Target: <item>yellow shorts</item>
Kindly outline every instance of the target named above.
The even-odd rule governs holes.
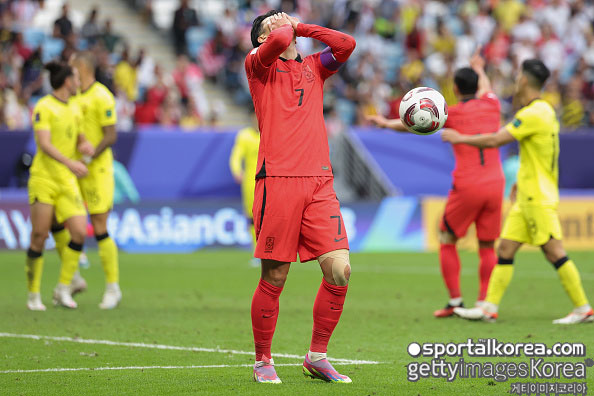
[[[81,192],[88,209],[89,214],[100,214],[109,212],[113,208],[114,186],[113,166],[104,166],[100,164],[92,164],[89,167],[89,173],[85,177],[78,180]]]
[[[562,240],[562,230],[557,210],[553,207],[548,207],[539,205],[521,204],[517,202],[513,204],[507,217],[500,238],[530,244],[536,246],[541,246],[545,244],[552,238]]]
[[[86,216],[86,212],[79,187],[74,176],[71,180],[59,183],[47,178],[31,176],[28,182],[28,186],[29,204],[39,202],[53,206],[58,223],[62,223],[71,218],[77,216]]]

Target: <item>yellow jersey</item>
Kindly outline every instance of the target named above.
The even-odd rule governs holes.
[[[115,106],[115,99],[112,93],[101,83],[95,82],[85,91],[79,93],[76,97],[83,115],[81,129],[88,141],[95,147],[100,143],[104,136],[103,127],[108,126],[115,125],[117,121]],[[109,147],[102,152],[100,156],[93,160],[89,169],[90,173],[95,167],[112,169],[113,158],[112,149]]]
[[[549,103],[541,99],[537,99],[517,112],[514,119],[505,127],[519,143],[520,161],[517,184],[518,190],[517,200],[521,204],[534,204],[546,206],[556,206],[559,201],[558,183],[559,125],[554,109]]]
[[[39,100],[34,108],[32,118],[34,131],[45,130],[50,131],[52,145],[63,155],[71,159],[75,158],[77,151],[77,145],[81,116],[80,110],[76,102],[72,98],[66,103],[49,94]],[[53,180],[59,183],[76,178],[74,174],[63,164],[55,160],[41,150],[35,135],[37,151],[34,157],[30,171],[30,175],[47,179]]]
[[[239,175],[243,172],[243,182],[254,183],[255,179],[259,147],[260,139],[260,135],[258,131],[251,127],[247,127],[240,130],[237,134],[230,158],[230,168],[233,175],[237,177]]]

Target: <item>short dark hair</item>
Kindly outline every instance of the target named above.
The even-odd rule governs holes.
[[[473,95],[477,93],[478,87],[478,74],[474,70],[469,67],[463,67],[456,70],[454,77],[454,82],[460,94],[465,95]]]
[[[96,68],[96,61],[95,57],[93,53],[89,51],[79,51],[81,52],[76,52],[73,57],[74,62],[75,61],[80,61],[85,64],[88,68],[90,70],[94,72]]]
[[[251,41],[254,48],[259,47],[261,43],[258,42],[258,38],[262,33],[262,22],[267,18],[280,12],[276,10],[271,10],[264,14],[259,16],[254,19],[250,35],[251,35]]]
[[[45,67],[50,73],[50,84],[53,89],[57,89],[61,88],[64,84],[67,78],[73,75],[73,70],[68,64],[61,62],[53,61],[46,64]]]
[[[542,61],[538,59],[526,59],[522,64],[522,70],[523,74],[527,76],[529,82],[533,87],[538,89],[542,89],[550,75],[550,71]]]

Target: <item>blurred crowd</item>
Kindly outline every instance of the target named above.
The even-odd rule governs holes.
[[[93,52],[97,61],[96,79],[107,86],[115,95],[119,130],[128,131],[139,125],[154,124],[165,126],[182,126],[190,128],[214,122],[213,105],[206,100],[202,87],[204,76],[202,70],[183,53],[177,58],[174,70],[167,72],[149,56],[144,49],[132,54],[126,41],[120,34],[112,29],[112,21],[106,16],[100,16],[100,8],[94,8],[77,24],[67,1],[57,10],[49,8],[44,0],[0,0],[0,127],[16,130],[27,130],[31,125],[31,110],[38,99],[51,91],[47,79],[43,79],[43,64],[54,58],[67,62],[76,50],[88,50]]]
[[[540,57],[553,72],[544,96],[555,107],[566,130],[585,125],[594,125],[594,2],[583,0],[456,0],[451,1],[421,0],[314,1],[308,0],[271,0],[266,1],[244,1],[236,7],[228,7],[213,27],[211,37],[195,55],[206,75],[235,92],[237,100],[249,102],[243,71],[243,58],[250,49],[249,30],[254,16],[270,8],[276,8],[295,15],[302,20],[347,32],[357,39],[357,49],[345,67],[326,83],[326,113],[329,130],[333,132],[348,124],[364,124],[365,114],[380,113],[390,117],[397,117],[400,98],[414,86],[430,86],[441,90],[450,106],[456,103],[452,77],[456,68],[468,65],[469,57],[480,46],[488,64],[487,72],[503,104],[504,117],[510,117],[515,109],[512,100],[516,72],[524,59]],[[320,49],[320,43],[307,39],[298,39],[299,50],[307,54]]]
[[[397,118],[400,99],[413,86],[429,86],[439,89],[450,105],[455,104],[452,76],[456,68],[467,65],[471,54],[480,46],[487,61],[487,72],[502,103],[504,118],[509,118],[515,110],[512,100],[515,76],[521,61],[539,56],[553,72],[543,95],[556,109],[565,130],[594,125],[594,2],[586,0],[280,0],[220,0],[220,10],[215,13],[203,5],[213,2],[180,0],[172,12],[171,29],[162,33],[170,36],[177,59],[175,69],[168,74],[143,51],[132,55],[123,39],[112,28],[109,19],[100,19],[99,10],[92,11],[78,30],[70,20],[67,5],[59,17],[49,22],[43,14],[43,0],[0,0],[0,84],[2,88],[0,124],[13,128],[26,128],[30,124],[28,110],[33,100],[47,90],[41,78],[41,64],[52,58],[68,59],[74,49],[92,49],[98,58],[97,78],[116,94],[121,129],[131,129],[135,125],[151,124],[193,126],[214,124],[226,114],[224,106],[212,102],[204,90],[204,81],[211,81],[232,95],[234,101],[247,109],[252,107],[243,65],[245,56],[251,49],[249,34],[254,17],[273,8],[295,15],[302,20],[347,32],[357,39],[357,49],[345,67],[326,83],[325,111],[329,133],[339,133],[346,125],[365,124],[364,115],[378,113]],[[298,37],[298,49],[306,55],[324,48],[320,42]],[[135,7],[142,8],[143,15],[160,12],[156,8],[158,0],[127,0]],[[30,31],[45,29],[46,33],[35,42]]]

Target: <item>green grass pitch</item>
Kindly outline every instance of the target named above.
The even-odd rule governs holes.
[[[89,291],[76,297],[80,308],[73,311],[51,307],[51,293],[58,276],[58,259],[54,252],[47,252],[42,289],[43,302],[48,306],[47,312],[28,312],[25,305],[24,253],[0,253],[0,381],[0,395],[412,395],[509,395],[510,383],[481,379],[458,379],[450,383],[442,379],[423,379],[416,383],[407,382],[406,365],[415,360],[407,354],[408,343],[464,341],[468,338],[497,338],[502,341],[525,342],[584,342],[587,347],[587,356],[594,358],[594,325],[560,327],[552,325],[551,321],[568,313],[572,308],[550,264],[546,263],[540,252],[520,253],[516,260],[516,274],[501,306],[499,323],[466,322],[459,319],[433,319],[432,312],[447,301],[435,254],[352,254],[353,273],[343,316],[330,343],[329,356],[342,359],[379,361],[378,365],[352,364],[337,367],[354,380],[352,384],[329,384],[304,378],[299,365],[308,348],[312,323],[311,309],[322,276],[316,263],[294,264],[280,302],[280,314],[272,351],[295,356],[275,358],[283,385],[254,384],[251,377],[252,341],[250,318],[251,297],[259,277],[259,270],[248,265],[249,253],[242,251],[204,251],[185,255],[120,255],[123,301],[118,309],[106,312],[98,309],[104,281],[97,254],[90,251],[91,269],[81,271],[89,284]],[[477,258],[475,253],[462,253],[462,286],[467,305],[473,304],[477,289]],[[140,343],[203,348],[208,351],[147,348],[136,345],[78,343],[65,340],[18,338],[7,333],[108,341],[119,343]],[[590,297],[594,297],[594,253],[575,253],[571,255],[581,270],[585,288]],[[594,368],[588,368],[588,383],[594,393]],[[79,371],[27,371],[71,368]],[[213,351],[218,349],[244,351],[240,353]],[[473,361],[486,362],[486,358],[466,358]],[[111,367],[119,370],[88,370]]]

